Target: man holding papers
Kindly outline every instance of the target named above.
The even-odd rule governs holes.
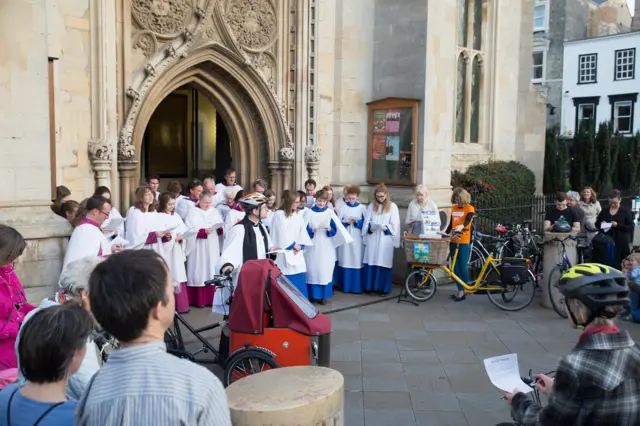
[[[188,239],[187,272],[187,290],[189,297],[189,303],[198,307],[212,306],[215,287],[203,285],[205,281],[211,280],[216,273],[215,267],[220,255],[220,237],[223,233],[223,220],[218,210],[212,206],[212,195],[204,191],[200,196],[198,206],[190,209],[187,216],[186,225],[191,229],[197,230],[194,241],[185,234]]]
[[[101,196],[94,196],[88,199],[86,206],[87,212],[85,216],[74,230],[72,234],[68,245],[63,264],[63,270],[70,263],[81,258],[93,256],[106,256],[112,253],[112,251],[122,249],[122,245],[115,243],[111,243],[105,236],[100,227],[109,216],[111,206],[108,200]]]

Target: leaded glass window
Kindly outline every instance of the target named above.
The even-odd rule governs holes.
[[[473,49],[480,50],[482,45],[482,30],[483,12],[483,8],[484,0],[474,0],[473,13]]]
[[[470,134],[470,143],[479,143],[479,129],[480,107],[480,100],[481,80],[482,72],[480,55],[476,55],[473,60],[472,69],[471,89]]]
[[[462,52],[458,57],[457,72],[456,114],[456,142],[465,142],[465,130],[466,124],[465,122],[467,98],[466,100],[467,60]]]

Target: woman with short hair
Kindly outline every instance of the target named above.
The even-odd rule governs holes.
[[[436,215],[438,215],[438,207],[436,203],[428,197],[428,192],[426,186],[420,184],[415,187],[415,197],[409,204],[405,221],[406,229],[410,234],[418,235],[422,234],[423,227],[422,224],[421,212],[432,212]]]
[[[465,283],[469,282],[469,274],[468,265],[470,254],[471,224],[475,215],[475,210],[471,203],[471,196],[464,188],[455,188],[452,193],[451,200],[452,206],[451,219],[446,230],[446,234],[452,234],[450,246],[450,256],[453,260],[455,253],[457,247],[458,251],[454,267],[453,268],[455,275],[459,277],[461,281]],[[459,302],[466,298],[464,288],[459,284],[457,284],[457,292],[451,295],[452,300]]]
[[[16,426],[72,426],[77,405],[76,400],[69,400],[66,393],[69,378],[78,371],[86,354],[86,343],[93,329],[93,321],[91,315],[84,309],[76,304],[54,306],[40,310],[24,325],[18,350],[21,362],[20,369],[26,380],[23,386],[17,384],[9,385],[0,392],[0,418],[6,419],[7,425]]]

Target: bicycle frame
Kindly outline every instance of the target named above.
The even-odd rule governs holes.
[[[224,320],[217,323],[205,326],[197,329],[191,326],[180,313],[176,312],[174,318],[173,330],[175,333],[175,339],[178,346],[178,351],[184,352],[190,356],[197,363],[203,363],[216,364],[219,356],[219,351],[212,346],[200,333],[224,326],[227,322]],[[203,345],[200,349],[192,353],[186,350],[183,339],[180,324],[181,324]],[[196,359],[195,356],[202,352],[210,352],[216,357],[213,359]]]

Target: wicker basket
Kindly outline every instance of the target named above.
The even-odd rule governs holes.
[[[408,235],[404,237],[403,236],[406,259],[408,263],[416,263],[438,265],[446,265],[448,258],[450,240],[445,238],[439,239],[428,239],[413,235]]]

